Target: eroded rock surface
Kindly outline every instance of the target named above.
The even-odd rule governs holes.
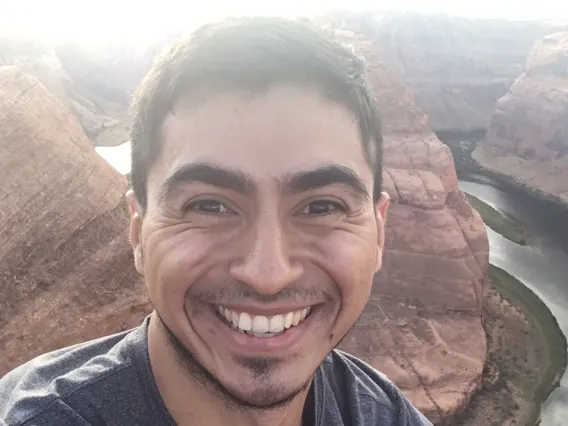
[[[472,156],[482,166],[491,171],[511,178],[515,183],[541,193],[545,196],[568,206],[568,31],[558,33],[545,37],[535,45],[528,59],[525,72],[519,77],[506,95],[500,99],[491,118],[489,129],[484,140],[478,143]]]
[[[370,302],[358,324],[342,343],[344,349],[360,356],[385,373],[398,384],[417,406],[434,422],[448,419],[465,407],[480,382],[486,354],[486,340],[482,323],[481,305],[484,279],[488,265],[488,241],[481,218],[468,204],[458,188],[456,174],[449,149],[439,141],[428,126],[427,117],[415,104],[411,90],[381,64],[373,44],[362,42],[355,42],[370,64],[369,72],[381,109],[385,142],[385,189],[393,199],[387,220],[387,240],[383,268],[377,277]],[[345,35],[351,41],[357,37]]]
[[[127,239],[128,209],[123,197],[128,181],[97,155],[75,118],[37,79],[12,67],[0,67],[0,361],[0,377],[12,368],[44,352],[129,328],[139,324],[147,308],[145,290],[134,269],[130,246]]]

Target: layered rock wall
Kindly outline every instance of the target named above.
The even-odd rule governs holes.
[[[131,251],[127,238],[128,209],[123,197],[128,182],[96,153],[74,117],[37,79],[12,67],[0,67],[0,376],[19,364],[47,351],[131,327],[139,323],[148,307],[143,286],[135,272]]]
[[[568,31],[558,33],[545,37],[535,45],[528,59],[525,72],[517,79],[507,94],[500,99],[491,118],[490,124],[486,137],[478,143],[472,157],[484,168],[507,178],[513,182],[563,204],[568,205]]]
[[[491,114],[498,99],[504,95],[518,76],[522,73],[529,53],[534,43],[542,37],[568,25],[560,25],[542,22],[471,19],[441,15],[430,15],[414,13],[396,13],[382,14],[341,12],[329,15],[326,19],[336,25],[364,35],[374,41],[382,59],[415,93],[416,102],[428,115],[431,127],[437,132],[466,133],[487,128]]]
[[[359,323],[342,344],[345,349],[359,355],[391,377],[429,418],[437,423],[448,419],[467,406],[469,399],[480,383],[486,354],[486,343],[482,320],[481,304],[484,281],[488,266],[488,241],[481,218],[470,206],[458,188],[456,174],[449,149],[436,138],[423,111],[417,107],[410,89],[382,64],[375,46],[347,33],[344,38],[356,44],[369,63],[369,73],[380,107],[384,136],[385,188],[393,200],[387,219],[387,237],[383,268],[376,278],[371,299]]]

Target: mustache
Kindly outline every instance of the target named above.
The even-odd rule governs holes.
[[[207,283],[195,283],[190,289],[187,295],[190,299],[212,304],[221,304],[229,302],[242,301],[251,301],[259,303],[275,303],[285,301],[295,303],[299,303],[312,302],[317,303],[331,300],[335,300],[341,297],[341,292],[339,286],[335,285],[329,285],[322,289],[321,286],[305,284],[293,284],[282,289],[278,293],[272,294],[266,294],[260,293],[250,286],[241,282],[232,282],[230,283],[213,284]]]

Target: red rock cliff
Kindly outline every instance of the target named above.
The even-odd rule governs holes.
[[[97,155],[74,117],[38,80],[12,67],[0,67],[0,360],[0,376],[19,364],[41,353],[134,326],[139,323],[146,307],[143,286],[135,272],[126,232],[129,220],[127,207],[122,197],[127,187],[126,178],[122,176]]]
[[[482,321],[481,302],[484,278],[488,267],[488,241],[481,218],[468,204],[458,188],[456,174],[449,149],[437,139],[428,126],[426,115],[416,105],[411,91],[382,64],[372,43],[359,41],[357,37],[346,35],[347,40],[354,41],[368,61],[370,78],[380,106],[385,142],[385,188],[394,201],[387,217],[387,240],[383,268],[376,279],[370,303],[358,324],[342,344],[343,348],[357,354],[385,373],[398,384],[418,407],[434,422],[450,418],[467,405],[472,394],[479,385],[486,355],[486,341]]]
[[[537,43],[530,54],[525,71],[515,82],[507,94],[499,100],[492,116],[488,132],[484,140],[478,143],[472,157],[485,168],[511,178],[520,185],[540,192],[561,203],[568,204],[568,32],[561,32],[546,37]]]

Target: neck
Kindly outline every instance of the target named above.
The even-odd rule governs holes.
[[[153,375],[161,397],[169,413],[179,426],[200,424],[209,425],[230,424],[236,426],[299,426],[302,422],[302,414],[309,387],[296,396],[290,403],[284,406],[269,410],[253,409],[239,405],[235,402],[228,403],[227,400],[203,373],[198,372],[199,368],[192,369],[180,361],[178,354],[156,312],[151,315],[148,331],[148,343],[150,362]]]

